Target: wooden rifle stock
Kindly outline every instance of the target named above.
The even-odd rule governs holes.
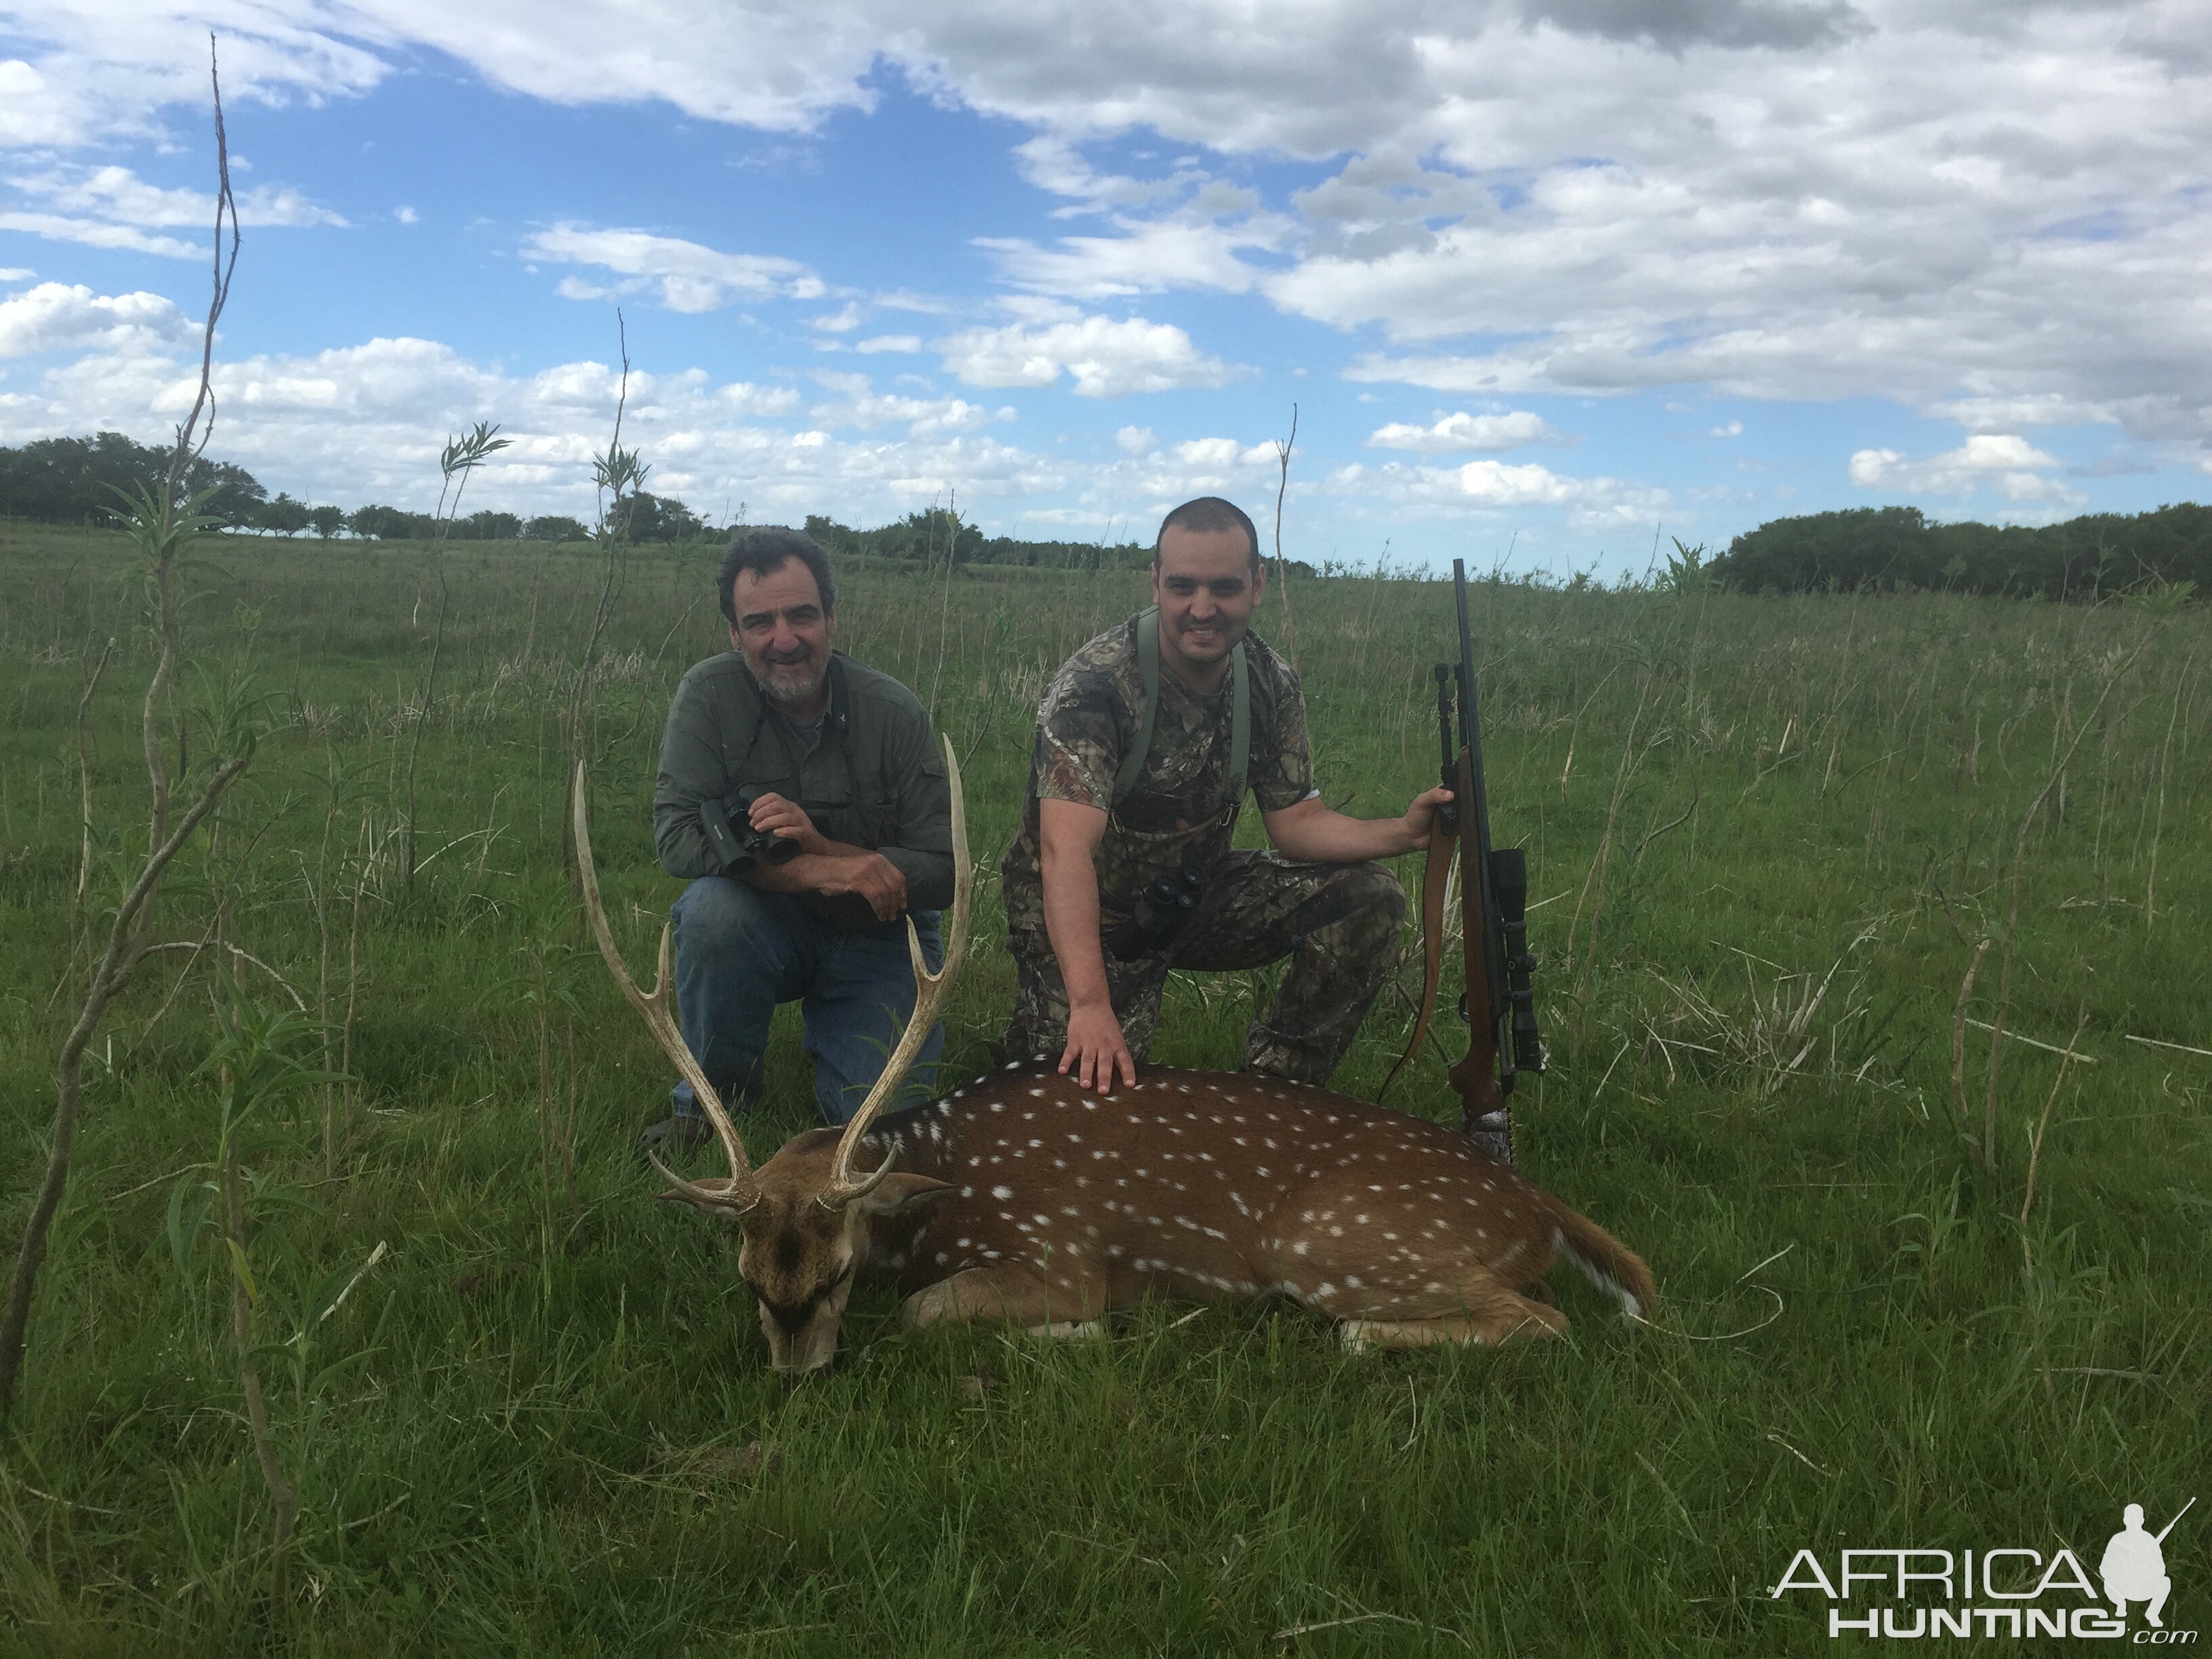
[[[1504,1110],[1506,1087],[1499,1075],[1498,1022],[1494,1016],[1503,988],[1493,977],[1491,945],[1494,928],[1483,814],[1471,807],[1459,815],[1458,846],[1462,874],[1462,952],[1465,968],[1465,1009],[1470,1036],[1467,1054],[1447,1070],[1446,1077],[1462,1102],[1462,1127],[1472,1130],[1483,1120]],[[1473,804],[1477,799],[1472,751],[1463,745],[1458,757],[1458,799]]]
[[[1512,1161],[1511,1120],[1505,1103],[1517,1071],[1542,1069],[1527,975],[1534,963],[1523,943],[1525,878],[1518,853],[1509,853],[1512,868],[1501,878],[1491,846],[1480,747],[1480,727],[1463,562],[1454,562],[1460,653],[1457,671],[1440,663],[1437,671],[1443,782],[1455,792],[1452,806],[1439,815],[1430,840],[1423,886],[1424,986],[1412,1039],[1383,1084],[1383,1094],[1427,1036],[1440,983],[1445,897],[1453,859],[1459,860],[1466,1015],[1469,1028],[1468,1050],[1445,1074],[1462,1103],[1462,1129],[1500,1161]],[[1510,878],[1512,915],[1501,915],[1499,883]],[[1455,744],[1449,685],[1455,687],[1459,730]]]

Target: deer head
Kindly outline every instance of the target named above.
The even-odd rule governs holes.
[[[958,766],[947,740],[956,895],[939,971],[929,972],[910,915],[908,920],[909,951],[917,988],[915,1006],[875,1086],[842,1130],[813,1129],[795,1136],[757,1172],[752,1170],[737,1128],[685,1042],[670,1006],[674,979],[672,929],[663,925],[655,986],[650,993],[640,991],[616,945],[598,886],[588,830],[585,768],[580,762],[574,777],[572,816],[585,905],[599,948],[622,990],[692,1090],[713,1129],[732,1171],[727,1176],[689,1182],[652,1157],[653,1168],[672,1184],[663,1199],[690,1204],[736,1226],[740,1236],[738,1272],[756,1296],[773,1367],[788,1376],[819,1370],[834,1361],[842,1316],[855,1273],[866,1261],[871,1220],[950,1190],[944,1181],[892,1170],[896,1149],[873,1170],[855,1170],[854,1158],[872,1122],[896,1094],[947,997],[965,951],[973,889]]]

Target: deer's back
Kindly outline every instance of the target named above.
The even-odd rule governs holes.
[[[1195,1297],[1292,1289],[1307,1268],[1340,1260],[1395,1267],[1413,1279],[1476,1242],[1546,1239],[1527,1264],[1538,1274],[1548,1262],[1553,1200],[1445,1127],[1318,1088],[1263,1076],[1146,1067],[1140,1083],[1105,1094],[1085,1090],[1043,1061],[1027,1061],[988,1074],[933,1103],[882,1118],[868,1137],[876,1158],[896,1143],[902,1168],[953,1183],[881,1262],[910,1290],[969,1267],[1008,1260],[1104,1276],[1116,1301],[1155,1287]]]

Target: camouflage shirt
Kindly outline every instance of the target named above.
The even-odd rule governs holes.
[[[1212,865],[1231,846],[1238,805],[1225,799],[1231,753],[1231,676],[1210,696],[1192,690],[1164,663],[1152,740],[1139,781],[1118,806],[1112,800],[1115,777],[1138,734],[1145,702],[1135,630],[1154,623],[1149,611],[1091,640],[1062,665],[1041,704],[1021,828],[1001,862],[1003,893],[1010,931],[1043,930],[1038,801],[1046,797],[1109,811],[1111,817],[1096,857],[1103,924],[1109,927],[1128,915],[1146,886],[1160,874]],[[1247,782],[1262,812],[1280,811],[1315,793],[1306,724],[1297,675],[1256,633],[1247,633],[1251,708]]]

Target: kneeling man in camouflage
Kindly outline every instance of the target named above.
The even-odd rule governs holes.
[[[939,912],[954,891],[948,776],[926,711],[903,684],[834,650],[836,583],[823,550],[808,535],[782,527],[757,527],[738,534],[721,564],[717,588],[732,649],[693,666],[678,688],[665,728],[653,805],[659,860],[668,874],[690,880],[673,908],[679,1026],[710,1083],[732,1105],[756,1091],[775,1006],[800,1000],[821,1115],[832,1124],[847,1121],[875,1082],[916,1000],[904,918],[911,912],[932,971],[939,964]],[[708,1130],[688,1084],[676,1085],[671,1118],[644,1131],[643,1146],[703,1141]],[[932,1030],[917,1061],[925,1075],[941,1049],[942,1029]]]
[[[1084,646],[1060,668],[1041,705],[1022,826],[1001,863],[1010,948],[1018,969],[1017,1006],[1005,1039],[1009,1056],[1053,1055],[1087,1088],[1133,1081],[1149,1048],[1169,969],[1250,969],[1287,957],[1290,964],[1273,1006],[1247,1035],[1246,1070],[1323,1084],[1337,1066],[1398,952],[1406,899],[1395,876],[1373,860],[1424,848],[1446,789],[1426,791],[1399,817],[1366,821],[1329,810],[1315,788],[1297,674],[1249,625],[1266,585],[1253,522],[1230,501],[1206,496],[1178,507],[1162,522],[1152,568],[1155,605]],[[1231,839],[1247,785],[1256,799],[1272,851],[1233,850]]]

